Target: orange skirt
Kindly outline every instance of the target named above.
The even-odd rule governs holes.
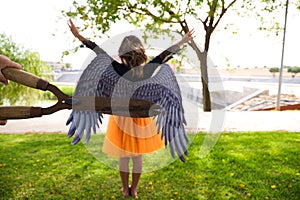
[[[150,153],[160,149],[164,146],[164,142],[161,139],[161,133],[157,133],[157,127],[153,118],[134,118],[118,116],[110,116],[106,134],[104,141],[102,150],[109,156],[114,157],[125,157],[136,156],[142,154]]]

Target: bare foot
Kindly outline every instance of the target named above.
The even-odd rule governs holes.
[[[129,197],[129,188],[122,188],[124,187],[121,188],[122,194],[124,197]]]
[[[131,195],[133,198],[137,198],[138,194],[137,192],[137,188],[132,188],[131,186],[130,191]]]

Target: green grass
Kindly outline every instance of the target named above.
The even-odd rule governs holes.
[[[139,199],[281,199],[299,199],[300,193],[300,134],[287,132],[254,132],[250,133],[223,133],[212,152],[202,159],[198,156],[205,134],[196,135],[189,150],[189,156],[186,163],[182,163],[178,160],[159,170],[143,174],[139,186]],[[66,135],[58,134],[42,134],[10,135],[2,134],[0,138],[1,147],[0,174],[0,199],[122,199],[120,190],[121,184],[118,171],[111,168],[98,161],[82,143],[74,146],[70,145],[71,140],[66,138]],[[103,135],[97,135],[98,138],[103,138]]]

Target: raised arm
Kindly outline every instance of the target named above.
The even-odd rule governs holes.
[[[171,57],[172,55],[177,53],[183,45],[193,39],[194,29],[192,29],[192,30],[186,33],[179,42],[174,45],[173,45],[167,49],[157,56],[157,57],[161,58],[156,60],[157,61],[161,61],[160,65],[161,64],[167,62]]]
[[[144,72],[145,77],[150,77],[157,68],[157,67],[166,62],[173,57],[172,56],[172,55],[177,53],[183,45],[193,39],[194,29],[192,29],[192,30],[185,34],[179,42],[173,45],[167,49],[165,50],[153,59],[148,63],[147,64],[144,69],[145,74]]]
[[[68,24],[69,27],[71,32],[72,32],[72,34],[86,46],[95,52],[97,55],[103,53],[107,54],[106,52],[95,43],[87,39],[83,36],[81,35],[71,19],[69,19]]]
[[[87,41],[87,39],[81,35],[80,34],[77,28],[74,24],[72,20],[70,19],[69,18],[68,25],[70,29],[70,30],[74,36],[82,42]]]
[[[193,39],[194,36],[193,35],[195,32],[193,28],[192,30],[191,30],[188,32],[183,36],[182,40],[177,43],[178,46],[181,46],[186,43]]]

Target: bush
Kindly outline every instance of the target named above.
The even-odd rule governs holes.
[[[277,67],[272,67],[274,68],[270,68],[269,71],[269,72],[274,73],[279,72],[279,68]]]
[[[12,39],[4,34],[0,34],[0,54],[8,57],[12,60],[22,65],[23,70],[33,74],[49,81],[49,76],[50,68],[47,64],[40,60],[40,55],[36,52],[32,52],[15,43]],[[41,91],[27,87],[17,83],[12,82],[6,87],[2,84],[0,84],[0,105],[7,101],[7,104],[14,104],[19,103],[32,104],[32,102],[40,98],[42,93]]]
[[[273,67],[269,69],[269,72],[273,74],[274,77],[276,75],[274,74],[279,72],[279,68],[277,67]]]
[[[300,72],[300,67],[295,66],[293,67],[288,68],[288,72],[291,73],[292,73],[292,77],[294,78],[298,72],[299,74]]]

